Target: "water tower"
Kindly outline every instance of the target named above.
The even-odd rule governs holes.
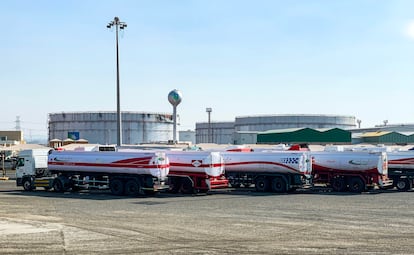
[[[168,100],[173,106],[173,142],[175,143],[177,142],[177,138],[176,137],[177,133],[176,129],[177,123],[176,118],[177,120],[177,113],[176,109],[179,103],[180,104],[182,100],[182,94],[179,90],[175,89],[168,93]]]

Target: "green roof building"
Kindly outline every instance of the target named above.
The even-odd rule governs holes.
[[[379,144],[405,144],[409,143],[409,140],[411,136],[404,135],[404,134],[392,131],[378,131],[376,132],[368,132],[361,135],[361,137],[364,143]]]
[[[342,129],[336,128],[317,129],[307,128],[293,128],[289,129],[272,130],[263,132],[259,132],[257,136],[257,144],[266,144],[289,143],[302,143],[325,144],[329,144],[333,143],[338,144],[347,144],[351,143],[351,132]]]

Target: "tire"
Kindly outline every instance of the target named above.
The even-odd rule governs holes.
[[[70,184],[70,180],[65,176],[59,176],[54,180],[53,187],[56,192],[65,192],[69,190],[71,185]]]
[[[286,184],[285,180],[281,177],[276,177],[274,178],[273,178],[271,186],[273,192],[280,193],[285,193],[287,189],[286,188]]]
[[[53,188],[55,192],[60,192],[58,193],[64,192],[64,186],[63,182],[60,178],[56,178],[53,183]]]
[[[169,188],[169,192],[175,194],[179,192],[181,183],[179,178],[172,178],[170,179]]]
[[[114,195],[120,196],[124,194],[124,185],[122,181],[123,180],[117,179],[112,179],[111,181],[110,179],[110,184],[109,184],[111,192]]]
[[[361,178],[357,177],[352,177],[349,182],[349,191],[355,193],[360,193],[364,191],[365,189],[365,185]]]
[[[333,190],[337,192],[341,192],[345,191],[346,186],[345,185],[345,179],[342,177],[334,177],[331,183],[331,186]]]
[[[192,181],[188,178],[185,178],[181,180],[181,185],[180,189],[181,193],[186,194],[194,194],[194,190],[195,192]]]
[[[396,185],[394,186],[396,186],[398,191],[409,191],[407,190],[411,189],[410,186],[410,180],[405,178],[403,179],[399,179],[396,181]]]
[[[32,191],[34,188],[33,182],[32,178],[25,178],[22,183],[23,189],[26,191]]]
[[[138,181],[134,180],[128,180],[125,184],[124,190],[125,194],[125,195],[130,196],[137,196],[141,194],[141,186]]]
[[[269,191],[270,186],[269,181],[267,178],[263,177],[258,177],[255,182],[255,185],[256,191],[261,192],[265,192]]]

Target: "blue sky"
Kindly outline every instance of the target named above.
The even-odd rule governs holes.
[[[168,93],[175,88],[183,93],[182,103],[178,107],[181,124],[179,130],[194,130],[196,122],[207,122],[206,106],[212,108],[211,121],[233,121],[236,116],[267,114],[328,114],[351,115],[362,120],[362,128],[381,124],[385,119],[390,123],[414,123],[413,91],[414,73],[414,1],[370,0],[333,1],[329,0],[294,0],[290,1],[268,0],[165,0],[143,1],[100,1],[96,0],[68,1],[42,1],[2,0],[1,4],[2,32],[0,43],[0,79],[3,111],[0,120],[0,130],[14,130],[16,116],[20,116],[21,126],[28,140],[47,136],[47,113],[78,111],[116,111],[116,86],[115,31],[105,27],[116,16],[129,25],[119,37],[120,58],[121,109],[125,111],[172,112],[172,108],[167,99]]]

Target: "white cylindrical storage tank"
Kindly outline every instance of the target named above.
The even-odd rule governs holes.
[[[236,132],[239,131],[265,131],[278,129],[295,128],[304,128],[304,127],[317,129],[318,128],[333,128],[350,129],[356,127],[356,118],[353,116],[329,115],[303,114],[292,115],[288,114],[289,115],[264,115],[250,116],[236,117],[234,127]]]
[[[62,139],[70,138],[74,140],[85,139],[90,143],[109,144],[116,144],[117,134],[116,112],[63,112],[61,113],[50,113],[48,121],[49,123],[49,140],[54,139]],[[130,112],[122,112],[121,121],[122,119],[122,144],[134,144],[156,142],[165,142],[171,139],[173,135],[173,121],[172,114],[168,113],[131,112]]]

